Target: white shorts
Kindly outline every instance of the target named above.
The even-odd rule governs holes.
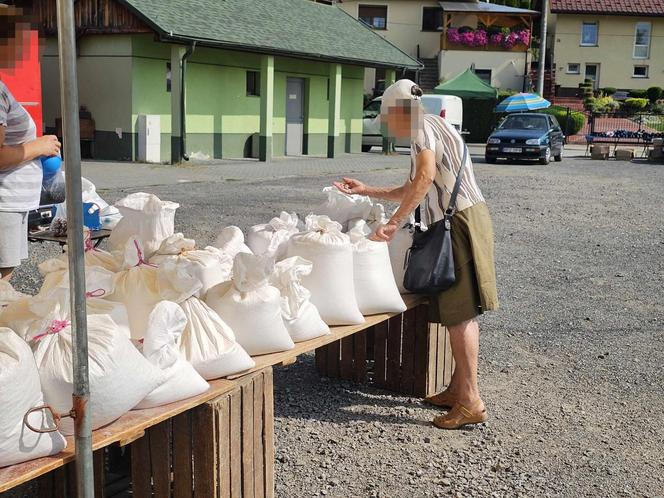
[[[28,212],[0,212],[0,268],[14,268],[20,266],[21,260],[28,259]]]

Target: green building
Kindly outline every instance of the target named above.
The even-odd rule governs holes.
[[[385,68],[389,81],[406,69],[420,69],[420,64],[337,7],[306,0],[82,0],[76,1],[80,105],[86,107],[95,123],[92,156],[97,159],[138,160],[141,141],[147,140],[138,127],[143,115],[157,118],[160,133],[157,140],[160,162],[177,162],[194,153],[213,158],[236,158],[255,157],[265,161],[273,157],[299,154],[333,157],[342,152],[359,152],[361,148],[364,68]],[[45,130],[54,131],[60,114],[59,103],[57,42],[49,36],[42,61]],[[39,0],[37,9],[47,36],[55,33],[55,0]]]

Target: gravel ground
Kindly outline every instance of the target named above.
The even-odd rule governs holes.
[[[311,355],[288,367],[275,370],[277,496],[392,497],[457,496],[625,496],[664,497],[664,393],[664,308],[655,301],[661,296],[664,277],[664,167],[650,164],[569,159],[550,165],[476,165],[477,177],[494,217],[501,310],[481,318],[480,383],[491,418],[487,423],[472,429],[444,433],[429,424],[437,412],[417,399],[400,397],[366,386],[318,378]],[[210,181],[149,187],[150,192],[182,204],[177,216],[177,228],[204,244],[212,241],[221,226],[234,223],[244,227],[266,220],[283,209],[304,213],[323,199],[318,189],[331,181],[331,175],[263,181]],[[40,283],[34,264],[57,252],[56,247],[32,247],[32,261],[17,272],[14,282],[20,290],[34,291]],[[363,172],[360,178],[378,184],[398,183],[406,174],[404,169]],[[109,202],[135,190],[114,188],[100,191]]]

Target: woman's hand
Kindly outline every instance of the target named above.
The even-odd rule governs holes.
[[[344,177],[342,182],[333,182],[334,186],[340,191],[345,194],[350,194],[367,195],[367,188],[365,184],[358,180],[350,178]]]
[[[48,157],[55,156],[60,154],[61,144],[55,135],[45,135],[38,138],[31,142],[31,145],[38,156],[44,156]]]
[[[394,223],[388,222],[387,224],[383,224],[379,225],[375,232],[368,238],[371,240],[381,242],[388,242],[392,240],[398,229],[398,225]]]

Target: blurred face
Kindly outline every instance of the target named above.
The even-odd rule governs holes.
[[[9,69],[13,68],[20,64],[23,59],[23,51],[24,43],[29,36],[30,24],[20,21],[21,10],[10,7],[0,8],[0,68]]]
[[[421,127],[423,113],[420,103],[411,99],[399,100],[396,105],[388,108],[388,112],[383,121],[383,131],[388,137],[398,139],[410,139],[416,136]]]

